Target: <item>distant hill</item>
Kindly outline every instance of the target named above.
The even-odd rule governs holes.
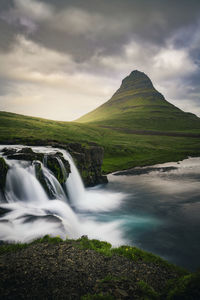
[[[115,93],[110,100],[91,112],[83,116],[75,121],[83,123],[94,123],[101,126],[121,128],[150,131],[167,131],[171,132],[177,131],[181,132],[183,131],[192,132],[199,131],[200,127],[200,118],[193,114],[184,112],[167,101],[165,99],[163,95],[156,90],[148,76],[142,72],[135,70],[123,80],[120,88]]]

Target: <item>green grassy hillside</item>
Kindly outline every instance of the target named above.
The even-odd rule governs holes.
[[[103,170],[106,173],[118,170],[139,166],[148,165],[161,162],[170,161],[176,161],[184,158],[188,156],[200,156],[200,138],[189,137],[181,137],[139,134],[134,134],[130,132],[122,132],[108,128],[102,128],[92,124],[83,124],[72,122],[58,122],[39,118],[31,117],[5,112],[0,112],[0,143],[3,144],[11,143],[32,144],[32,145],[40,143],[45,145],[52,141],[56,141],[60,143],[79,142],[86,145],[92,142],[104,147],[105,153],[104,157]]]
[[[166,101],[162,94],[159,93],[154,87],[151,81],[144,73],[137,71],[133,71],[130,75],[123,80],[121,86],[109,101],[108,101],[93,111],[78,119],[77,122],[95,124],[99,126],[107,126],[115,128],[122,128],[136,130],[143,130],[172,132],[176,131],[183,132],[200,132],[200,119],[193,114],[184,112],[170,103]]]

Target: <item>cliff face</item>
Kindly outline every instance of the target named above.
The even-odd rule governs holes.
[[[106,183],[108,182],[107,177],[102,175],[101,171],[101,167],[103,162],[103,158],[104,152],[103,148],[98,146],[83,147],[81,144],[75,143],[71,143],[66,147],[68,151],[72,156],[75,161],[77,168],[78,168],[85,185],[86,186],[93,186],[99,184]]]

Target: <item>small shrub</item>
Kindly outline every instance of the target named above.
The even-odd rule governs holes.
[[[91,295],[93,294],[88,294],[84,296],[81,297],[81,300],[114,300],[114,299],[111,295],[107,294],[105,294],[99,293],[101,294],[97,294]]]
[[[167,300],[199,300],[200,298],[200,272],[198,272],[184,276],[173,282],[171,284],[170,290],[168,291]]]
[[[32,244],[37,243],[44,243],[44,242],[56,244],[57,243],[63,242],[63,240],[59,237],[61,236],[51,237],[49,235],[45,235],[45,236],[32,242]]]
[[[139,299],[144,300],[142,299],[148,300],[146,299],[150,300],[159,299],[159,294],[150,286],[145,282],[144,281],[140,281],[136,284],[138,285],[139,293],[141,298]]]

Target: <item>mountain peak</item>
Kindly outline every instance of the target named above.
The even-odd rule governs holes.
[[[123,79],[120,87],[109,100],[93,111],[80,118],[78,122],[92,122],[100,124],[104,126],[112,126],[116,128],[121,128],[151,130],[175,130],[175,128],[186,128],[184,121],[188,124],[191,123],[191,128],[195,128],[197,122],[197,128],[200,126],[199,120],[197,121],[194,116],[190,116],[179,109],[167,101],[165,99],[163,95],[155,89],[149,77],[144,73],[134,69],[127,77]],[[180,127],[177,124],[177,119],[180,119]]]
[[[120,89],[117,91],[128,90],[132,89],[136,90],[141,89],[147,89],[152,88],[154,89],[153,85],[149,77],[143,72],[137,71],[139,70],[135,70],[131,72],[130,75],[129,75],[122,80],[122,83]]]

